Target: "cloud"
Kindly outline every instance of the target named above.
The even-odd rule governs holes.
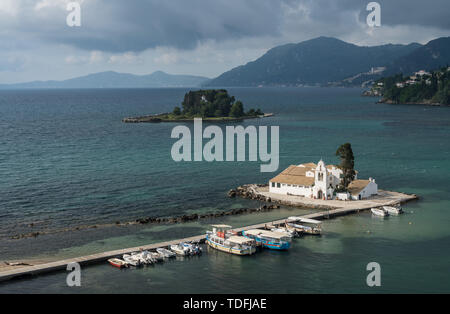
[[[291,42],[298,42],[320,36],[330,36],[361,45],[374,45],[388,43],[426,42],[437,37],[449,36],[450,20],[447,16],[450,8],[450,0],[425,1],[421,0],[377,0],[381,5],[381,28],[371,29],[366,24],[366,6],[371,0],[140,0],[80,0],[82,27],[67,27],[66,22],[68,0],[0,0],[0,65],[4,69],[16,69],[6,77],[0,77],[0,81],[36,79],[46,75],[48,79],[74,76],[87,72],[111,70],[144,74],[158,69],[170,72],[214,76],[233,67],[252,61],[274,46]],[[10,56],[17,56],[17,61],[8,61]]]
[[[21,58],[14,56],[6,56],[8,57],[0,58],[0,72],[14,72],[18,71],[22,69],[25,63],[25,60]]]

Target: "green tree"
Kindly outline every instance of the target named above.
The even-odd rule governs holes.
[[[173,111],[173,114],[177,116],[181,115],[181,111],[180,107],[176,106]]]
[[[236,101],[232,106],[230,112],[230,116],[233,117],[242,117],[244,114],[244,110],[243,105],[241,101]]]
[[[339,156],[341,160],[339,167],[343,172],[342,185],[345,189],[348,187],[349,183],[353,181],[355,177],[354,162],[354,156],[351,145],[350,143],[345,143],[338,148],[336,152],[336,156]]]

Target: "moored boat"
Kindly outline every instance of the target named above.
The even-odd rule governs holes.
[[[164,258],[164,256],[156,252],[149,252],[148,254],[157,262],[163,262]]]
[[[262,246],[270,249],[281,250],[286,250],[290,248],[290,244],[291,238],[283,234],[265,230],[257,229],[252,229],[248,230],[242,232],[242,235],[247,238],[254,240]]]
[[[186,256],[190,254],[190,250],[189,247],[184,246],[183,243],[178,243],[180,244],[175,244],[170,246],[170,249],[175,253],[178,255],[182,256]]]
[[[295,231],[300,234],[304,233],[314,235],[320,235],[322,232],[322,228],[321,226],[322,222],[317,220],[299,217],[289,217],[286,221],[285,225],[288,230]]]
[[[128,263],[125,261],[118,258],[112,258],[107,261],[113,266],[119,268],[123,268],[128,267]]]
[[[132,266],[133,266],[137,267],[141,265],[141,261],[137,258],[128,254],[124,254],[122,257],[125,262]]]
[[[403,213],[403,211],[401,207],[396,208],[398,207],[387,206],[383,206],[383,210],[387,212],[391,215],[398,215],[402,213]]]
[[[163,248],[157,248],[156,251],[165,258],[171,258],[176,257],[176,253],[173,252],[167,249]]]
[[[250,255],[256,253],[256,242],[252,239],[237,235],[230,230],[232,226],[224,225],[212,225],[213,231],[207,232],[206,237],[206,243],[211,247],[220,251],[232,254],[239,255]]]
[[[383,209],[377,208],[372,208],[371,211],[373,215],[383,217],[389,216],[389,213]]]
[[[288,237],[292,238],[296,236],[296,232],[294,231],[288,230],[287,228],[283,227],[276,227],[269,229],[269,230],[273,232],[282,234]]]

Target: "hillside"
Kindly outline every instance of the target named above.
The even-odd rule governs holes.
[[[321,37],[296,44],[289,44],[273,48],[256,60],[235,68],[203,84],[207,86],[299,86],[305,85],[336,86],[358,86],[367,84],[387,75],[399,73],[409,74],[422,69],[431,70],[450,64],[450,37],[444,37],[433,40],[425,45],[414,43],[407,45],[395,45],[391,44],[369,47],[358,46],[334,38]]]
[[[137,75],[109,71],[105,72],[101,72],[62,81],[37,81],[24,83],[0,85],[0,88],[5,89],[18,89],[23,88],[27,89],[52,88],[129,88],[184,87],[197,87],[209,79],[205,77],[186,75],[173,75],[158,71],[148,75]]]
[[[362,47],[333,38],[320,37],[296,44],[291,44],[275,47],[258,59],[233,69],[206,83],[207,86],[238,86],[281,85],[295,86],[300,85],[327,85],[347,79],[360,74],[369,72],[372,68],[383,67],[408,54],[422,46],[416,43],[407,45],[386,45],[371,47]]]
[[[389,65],[386,74],[390,75],[399,73],[408,74],[421,70],[432,71],[430,70],[441,68],[439,67],[450,65],[450,37],[443,37],[431,41],[425,45],[416,49],[410,53],[399,58]]]

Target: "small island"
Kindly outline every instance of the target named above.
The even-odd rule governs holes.
[[[156,122],[181,122],[192,121],[196,118],[201,118],[205,121],[238,121],[246,119],[257,118],[272,116],[274,114],[265,114],[259,109],[250,109],[246,112],[242,102],[229,95],[227,90],[223,89],[212,89],[208,90],[189,91],[184,97],[181,108],[177,106],[169,113],[164,113],[153,115],[125,118],[122,121],[126,123]]]
[[[381,97],[380,103],[397,104],[414,104],[437,105],[450,105],[450,67],[445,67],[438,70],[428,72],[423,70],[416,72],[410,76],[404,76],[400,74],[380,79],[376,81],[371,89],[363,93],[364,96],[368,96]]]

